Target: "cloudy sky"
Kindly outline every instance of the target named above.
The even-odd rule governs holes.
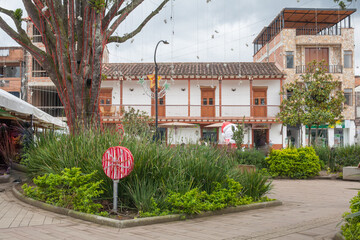
[[[269,24],[283,8],[289,7],[306,8],[335,8],[339,7],[331,0],[250,0],[246,1],[240,0],[170,0],[166,7],[146,25],[143,31],[127,42],[120,44],[109,44],[110,62],[152,62],[156,43],[160,40],[168,40],[171,45],[162,45],[158,47],[157,62],[171,62],[236,61],[252,61],[253,51],[252,42],[261,29]],[[118,29],[116,33],[121,36],[135,28],[141,19],[145,18],[150,11],[156,8],[161,0],[145,0],[144,4],[135,11]],[[360,12],[356,12],[353,16],[352,23],[355,30],[355,62],[356,74],[360,76],[360,49],[358,45],[360,38]],[[0,0],[0,7],[11,9],[22,7],[21,0]],[[13,46],[17,44],[12,40],[0,29],[1,46]],[[348,7],[355,8],[360,8],[359,0]]]

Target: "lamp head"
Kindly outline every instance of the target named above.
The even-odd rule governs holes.
[[[165,44],[169,44],[169,43],[167,40],[163,40],[164,45]]]

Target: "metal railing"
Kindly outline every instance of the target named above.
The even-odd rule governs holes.
[[[330,73],[343,73],[343,66],[341,65],[329,65],[325,67],[327,71],[325,72]],[[309,66],[307,65],[298,65],[300,66],[296,66],[296,73],[299,74],[305,73],[309,73]]]
[[[297,36],[306,35],[328,35],[332,36],[333,35],[341,35],[341,29],[340,27],[332,26],[334,27],[326,28],[309,28],[303,27],[305,28],[300,28],[296,29],[296,34]]]

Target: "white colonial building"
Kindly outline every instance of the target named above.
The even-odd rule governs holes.
[[[224,121],[235,123],[245,123],[246,131],[244,144],[249,147],[260,147],[270,143],[274,148],[283,148],[285,143],[282,133],[282,124],[277,122],[276,118],[281,100],[279,93],[283,83],[284,76],[274,63],[159,63],[159,74],[162,78],[159,91],[158,111],[160,131],[168,144],[197,143],[202,139],[223,144],[224,140],[221,134],[221,125]],[[129,64],[125,63],[104,64],[103,72],[108,78],[102,82],[100,100],[103,124],[115,124],[121,120],[120,109],[131,107],[145,112],[150,116],[154,116],[155,102],[151,95],[151,82],[148,75],[154,73],[154,64],[138,63]]]

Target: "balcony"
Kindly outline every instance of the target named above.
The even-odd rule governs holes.
[[[341,65],[329,65],[327,71],[325,72],[330,73],[342,74],[343,72],[343,66]],[[301,74],[310,72],[308,70],[308,65],[298,65],[300,66],[296,66],[296,74]]]
[[[162,122],[175,121],[198,122],[206,122],[210,123],[214,122],[233,121],[241,122],[245,116],[245,122],[249,123],[276,122],[276,116],[279,112],[279,105],[264,105],[260,106],[240,105],[222,105],[221,107],[218,105],[214,105],[215,112],[214,116],[202,116],[201,105],[177,105],[168,105],[164,106],[159,106],[159,121]],[[122,115],[120,109],[128,110],[130,108],[144,112],[147,116],[151,116],[151,109],[155,107],[150,104],[128,105],[118,105],[114,104],[112,105],[100,105],[100,112],[103,122],[117,123],[121,121]],[[38,108],[55,117],[66,118],[64,108],[59,106],[38,106]],[[266,108],[266,115],[259,116],[255,116],[256,108]],[[220,114],[220,108],[221,110],[221,117]]]
[[[174,121],[204,122],[235,121],[241,121],[245,117],[247,121],[260,122],[268,121],[274,122],[279,110],[279,105],[264,105],[260,106],[240,105],[214,105],[213,115],[211,116],[207,114],[203,116],[202,105],[167,105],[163,106],[159,106],[159,122]],[[120,121],[121,115],[120,109],[124,109],[133,108],[142,112],[151,117],[151,110],[155,107],[150,104],[140,104],[138,105],[101,105],[100,108],[101,115],[104,122],[113,122]],[[265,111],[265,115],[258,115],[254,114],[258,108],[261,108],[263,114]],[[209,106],[205,107],[209,109]]]

